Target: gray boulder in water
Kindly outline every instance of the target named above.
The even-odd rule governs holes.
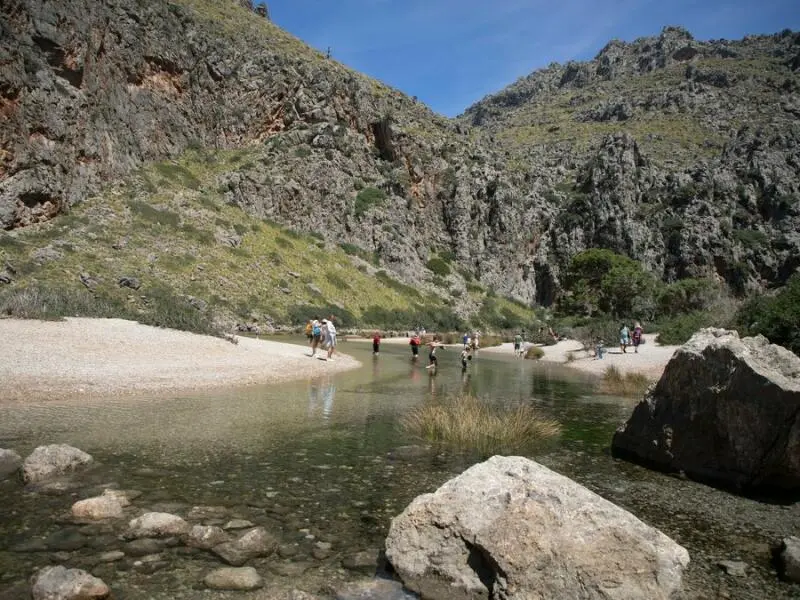
[[[70,473],[93,462],[92,456],[78,449],[66,444],[54,444],[37,447],[25,460],[22,467],[24,481],[31,483],[36,483],[54,477]]]
[[[502,598],[508,600],[531,598],[598,600],[670,599],[680,591],[683,570],[689,563],[688,552],[665,535],[577,483],[526,458],[495,456],[445,483],[434,493],[419,496],[392,522],[386,542],[387,557],[407,587],[433,600]]]
[[[751,491],[800,492],[800,358],[782,347],[770,344],[763,336],[740,339],[737,332],[718,329],[704,329],[697,333],[675,353],[658,383],[635,408],[630,418],[614,435],[612,449],[616,456],[633,459],[658,468],[685,472],[688,476],[715,484]]]

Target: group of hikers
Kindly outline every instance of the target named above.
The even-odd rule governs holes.
[[[468,362],[472,360],[473,356],[477,351],[479,347],[480,332],[474,332],[472,333],[465,333],[462,339],[463,343],[463,348],[460,357],[462,367],[462,371],[467,369]],[[429,349],[427,369],[436,369],[438,365],[437,351],[441,348],[447,348],[446,344],[442,343],[438,337],[434,336],[431,340],[426,343]],[[411,355],[412,362],[417,360],[419,356],[420,348],[423,344],[423,340],[424,330],[418,330],[409,338],[409,345],[411,349],[412,357]],[[372,347],[374,356],[378,356],[380,352],[380,347],[382,338],[379,331],[374,331],[372,338]],[[307,325],[307,336],[308,330],[311,325]],[[312,341],[312,349],[314,348]]]
[[[624,322],[622,323],[619,332],[619,337],[620,347],[623,353],[627,353],[627,349],[631,344],[634,348],[635,353],[638,353],[638,349],[643,339],[643,329],[640,323],[636,322],[634,327],[631,331]]]
[[[317,349],[322,354],[327,350],[327,356],[318,356],[322,360],[333,360],[333,356],[337,345],[337,334],[335,326],[333,314],[329,318],[320,320],[318,316],[308,322],[305,328],[305,333],[309,341],[311,348],[311,357],[317,356]]]

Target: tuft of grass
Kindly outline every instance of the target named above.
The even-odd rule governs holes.
[[[525,356],[526,359],[537,360],[541,359],[545,354],[542,348],[538,346],[532,346],[526,351]]]
[[[641,373],[630,372],[623,375],[619,369],[614,366],[610,366],[605,370],[600,386],[600,390],[602,393],[619,396],[634,397],[642,396],[651,384],[651,380]]]
[[[401,426],[405,431],[415,437],[456,453],[473,453],[485,458],[498,454],[523,454],[530,451],[559,434],[561,429],[556,421],[538,416],[530,405],[519,405],[512,407],[502,407],[491,404],[472,395],[457,395],[436,403],[415,408],[402,419]]]
[[[179,215],[175,212],[165,209],[159,209],[145,202],[138,200],[129,200],[127,204],[132,214],[136,215],[146,222],[177,228],[180,221]]]

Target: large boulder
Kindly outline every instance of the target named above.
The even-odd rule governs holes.
[[[36,483],[54,477],[70,473],[93,462],[92,456],[81,450],[65,444],[54,444],[38,447],[26,458],[22,466],[24,481],[30,483]]]
[[[22,463],[21,456],[13,450],[0,448],[0,481],[4,480],[17,471],[18,471]]]
[[[419,496],[393,521],[386,541],[386,555],[407,587],[432,600],[503,599],[547,598],[553,600],[628,600],[672,598],[681,588],[682,572],[690,560],[687,551],[659,531],[573,481],[525,458],[497,456],[474,466],[430,494]]]
[[[636,460],[666,470],[682,471],[694,478],[740,489],[789,492],[800,492],[800,358],[784,348],[771,344],[762,336],[740,339],[736,332],[718,329],[704,329],[697,333],[674,354],[659,382],[635,408],[631,417],[614,435],[612,449],[615,455]]]
[[[33,577],[32,594],[33,600],[98,600],[110,597],[111,592],[108,586],[101,580],[84,571],[77,569],[68,569],[62,566],[44,567]]]

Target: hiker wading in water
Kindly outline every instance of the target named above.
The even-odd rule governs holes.
[[[438,348],[444,348],[445,346],[439,342],[434,340],[428,344],[430,349],[429,354],[429,365],[425,368],[430,369],[436,369],[438,364],[438,360],[436,354]]]

